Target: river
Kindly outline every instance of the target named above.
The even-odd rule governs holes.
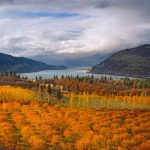
[[[37,77],[41,76],[43,79],[47,79],[52,78],[55,76],[53,75],[58,75],[56,76],[61,77],[62,75],[66,76],[68,75],[72,76],[70,75],[75,76],[77,75],[82,76],[89,76],[87,75],[91,76],[92,74],[90,73],[88,73],[90,69],[90,67],[81,67],[77,68],[71,68],[64,70],[47,70],[38,72],[28,73],[24,73],[20,74],[22,78],[23,77],[27,77],[26,76],[30,79],[35,79],[36,77],[37,75]],[[111,77],[116,80],[121,78],[121,76],[108,75],[100,74],[93,74],[93,76],[97,78],[99,78],[103,76]]]

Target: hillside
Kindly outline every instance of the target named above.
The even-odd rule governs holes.
[[[94,73],[99,74],[118,75],[125,76],[136,77],[145,78],[150,77],[150,44],[146,44],[138,47],[129,49],[123,50],[114,54],[110,57],[104,61],[97,65],[92,67],[92,68],[91,72]]]
[[[35,72],[45,70],[52,70],[65,69],[68,67],[64,66],[61,66],[49,65],[39,61],[37,61],[30,59],[22,57],[13,57],[13,56],[1,53],[0,54],[0,72],[8,71],[12,70],[17,72],[18,73],[24,73]]]

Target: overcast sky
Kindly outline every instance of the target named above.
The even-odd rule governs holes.
[[[64,53],[83,53],[109,52],[116,50],[120,50],[126,48],[137,46],[137,45],[150,43],[150,0],[0,0],[0,52],[11,54],[17,56],[33,57],[40,55],[47,55],[51,53],[61,54]]]

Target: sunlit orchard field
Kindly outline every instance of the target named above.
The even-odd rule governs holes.
[[[102,97],[96,95],[82,94],[71,94],[68,98],[68,103],[64,104],[59,103],[51,105],[47,102],[39,101],[36,93],[31,90],[17,87],[3,86],[0,89],[0,95],[1,99],[0,104],[0,150],[150,150],[150,120],[149,97],[116,97],[112,98]]]
[[[138,110],[120,109],[122,110],[114,109],[102,109],[80,108],[63,107],[58,105],[51,106],[46,103],[32,102],[28,104],[23,104],[19,102],[15,101],[11,101],[0,104],[0,149],[13,150],[50,150],[48,149],[57,150],[55,149],[62,150],[115,150],[149,150],[150,146],[150,111],[145,109],[146,110]]]
[[[109,97],[101,96],[90,94],[78,94],[70,93],[72,94],[68,94],[64,95],[68,98],[68,105],[72,107],[78,107],[93,108],[102,109],[100,108],[115,109],[125,109],[123,108],[133,109],[137,108],[142,109],[149,109],[150,107],[150,97],[138,96],[131,96],[133,97],[127,96],[119,96]]]

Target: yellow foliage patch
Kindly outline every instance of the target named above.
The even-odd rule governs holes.
[[[21,88],[21,87],[5,86],[0,86],[0,101],[2,102],[13,101],[26,102],[34,100],[36,100],[38,96],[37,95],[34,91],[27,89]]]

